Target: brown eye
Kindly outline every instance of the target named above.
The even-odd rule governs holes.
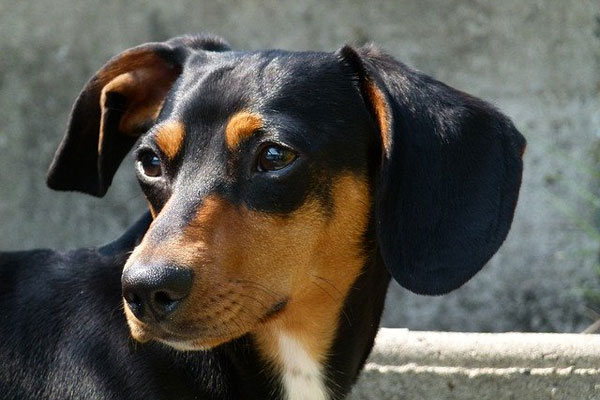
[[[262,172],[280,170],[292,163],[296,159],[296,154],[292,151],[284,147],[277,145],[270,145],[261,150],[258,158],[257,169]]]
[[[161,162],[157,155],[149,151],[144,153],[140,156],[138,160],[138,164],[140,167],[143,174],[149,177],[158,177],[162,175],[162,171]]]

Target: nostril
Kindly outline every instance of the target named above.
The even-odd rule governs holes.
[[[143,301],[140,296],[135,293],[130,291],[123,292],[123,296],[129,308],[132,312],[138,319],[142,319],[144,315],[144,308]]]
[[[158,304],[165,305],[167,305],[175,301],[177,301],[176,299],[172,299],[167,292],[163,291],[159,291],[154,294],[154,302]]]
[[[189,294],[192,286],[192,275],[191,270],[182,268],[175,268],[171,267],[165,272],[161,281],[161,285],[151,295],[151,308],[162,317],[172,313]]]
[[[141,304],[142,302],[141,298],[136,294],[133,292],[126,292],[125,294],[124,292],[124,297],[127,302],[131,304]]]
[[[179,304],[179,299],[175,298],[166,291],[159,291],[153,294],[153,305],[155,310],[161,314],[165,315],[172,313]]]

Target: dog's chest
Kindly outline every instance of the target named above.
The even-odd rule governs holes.
[[[282,382],[285,400],[328,400],[329,396],[325,385],[322,367],[317,361],[312,358],[300,342],[294,338],[284,333],[280,333],[278,337],[279,354],[282,370]]]

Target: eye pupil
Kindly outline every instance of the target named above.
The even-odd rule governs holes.
[[[262,150],[259,156],[258,163],[258,170],[263,172],[279,170],[285,167],[295,160],[296,156],[294,152],[281,146],[275,145],[271,145]]]
[[[139,161],[141,164],[143,172],[146,176],[153,177],[159,177],[162,173],[161,162],[159,158],[154,154],[149,152],[142,155]]]

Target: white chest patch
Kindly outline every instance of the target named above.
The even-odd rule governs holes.
[[[316,361],[312,359],[300,342],[284,333],[280,333],[278,337],[280,361],[282,365],[282,380],[284,391],[284,395],[287,400],[325,400],[329,399],[322,372],[322,366]]]

